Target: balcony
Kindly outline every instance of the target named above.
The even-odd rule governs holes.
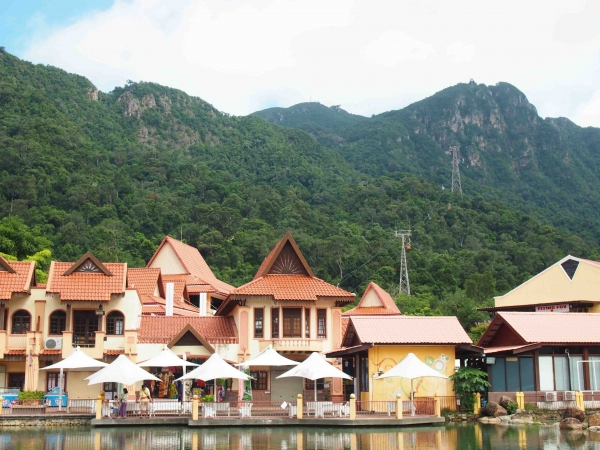
[[[322,352],[322,340],[314,340],[303,338],[283,338],[281,339],[272,339],[273,349],[277,351],[311,351]]]
[[[7,344],[7,349],[25,349],[27,346],[27,335],[25,334],[20,334],[16,335],[8,335]]]

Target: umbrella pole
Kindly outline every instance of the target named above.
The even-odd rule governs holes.
[[[61,366],[59,373],[59,402],[58,404],[60,413],[62,406],[62,396],[63,392],[62,388],[63,384],[63,369]]]
[[[182,402],[184,403],[186,400],[185,394],[186,392],[186,381],[184,378],[182,381]],[[186,370],[187,366],[183,366],[183,376],[185,377],[187,371]],[[186,355],[187,354],[183,353],[183,360],[186,361],[187,361]]]
[[[413,379],[410,380],[411,394],[411,416],[413,416],[415,415],[414,398],[413,383]]]

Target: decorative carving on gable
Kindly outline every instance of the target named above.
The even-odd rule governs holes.
[[[90,259],[85,260],[80,266],[75,269],[74,272],[87,273],[102,273],[102,270]]]
[[[277,257],[276,261],[273,264],[269,272],[271,274],[285,274],[304,275],[308,275],[306,270],[300,259],[289,242],[288,241]]]
[[[196,345],[203,346],[203,345],[197,337],[193,335],[190,331],[188,331],[173,345],[178,346],[194,346]]]

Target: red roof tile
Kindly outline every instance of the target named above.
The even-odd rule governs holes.
[[[26,262],[8,261],[1,257],[3,263],[0,267],[0,300],[10,300],[13,293],[28,293],[34,280],[35,266],[35,262]],[[9,266],[12,272],[4,268],[5,264]]]
[[[348,326],[348,332],[353,325],[360,343],[387,344],[471,344],[472,341],[462,327],[456,317],[390,316],[380,316],[378,317],[350,317],[351,325]]]
[[[490,334],[495,332],[495,325],[503,321],[511,327],[526,343],[600,343],[600,314],[594,313],[556,313],[534,312],[497,312],[488,329],[481,338],[479,342],[489,342]]]
[[[142,316],[138,337],[139,343],[168,343],[189,324],[193,328],[210,343],[237,343],[238,340],[235,323],[232,317],[183,317],[171,316],[167,317],[153,316]]]
[[[116,350],[104,350],[103,353],[105,355],[117,355],[124,354],[124,350],[123,349],[120,349]]]
[[[140,298],[142,305],[142,315],[165,315],[166,307],[166,300],[155,296],[145,295]],[[177,301],[178,302],[174,302],[173,315],[176,316],[184,316],[199,317],[199,311],[197,307],[189,303]]]
[[[112,294],[124,294],[126,287],[126,279],[127,263],[107,263],[103,265],[112,273],[112,277],[101,273],[95,273],[73,272],[68,275],[63,274],[72,267],[74,263],[52,261],[50,267],[46,292],[54,294],[59,294],[61,301],[110,301]]]
[[[25,355],[26,350],[24,349],[9,349],[4,352],[5,355]]]
[[[315,301],[319,299],[333,298],[339,300],[350,302],[355,299],[355,295],[342,289],[330,284],[319,278],[301,275],[280,275],[272,274],[254,280],[232,291],[229,298],[252,295],[257,296],[271,296],[275,300],[286,300]]]
[[[273,266],[277,261],[280,254],[287,245],[291,246],[291,252],[295,253],[298,259],[293,262],[297,262],[301,265],[297,269],[303,270],[303,274],[314,278],[314,274],[292,236],[290,232],[287,232],[283,237],[276,245],[264,260],[256,274],[254,280],[265,276],[269,274],[273,273]]]
[[[127,287],[130,288],[136,289],[140,297],[144,295],[154,295],[160,279],[161,272],[160,268],[127,268]]]
[[[374,282],[370,282],[361,299],[356,307],[343,313],[343,316],[376,315],[400,315],[401,313],[391,296],[384,290]],[[365,299],[370,291],[373,291],[381,303],[381,306],[363,306]]]
[[[60,349],[43,349],[41,352],[42,355],[60,355],[62,354],[62,350]]]
[[[195,248],[173,238],[166,236],[161,243],[146,267],[150,267],[157,254],[166,243],[170,244],[182,264],[189,274],[197,278],[197,281],[202,281],[206,284],[212,285],[216,291],[224,295],[228,294],[234,287],[216,278],[214,274],[198,250]]]

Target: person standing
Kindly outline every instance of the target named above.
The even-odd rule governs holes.
[[[142,419],[144,416],[144,412],[146,415],[149,419],[150,411],[149,406],[153,401],[148,385],[144,383],[140,392],[140,412]]]
[[[127,414],[127,410],[128,392],[127,388],[123,388],[123,392],[119,397],[119,402],[118,417],[121,418],[126,418]]]

